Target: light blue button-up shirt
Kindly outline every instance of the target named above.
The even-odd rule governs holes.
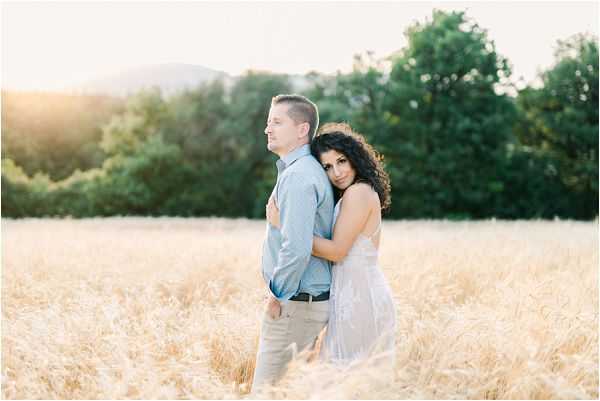
[[[334,203],[333,192],[330,183],[322,166],[310,153],[309,145],[303,145],[277,161],[278,177],[273,193],[280,211],[280,230],[267,223],[266,238],[263,245],[262,272],[263,276],[273,295],[282,302],[297,294],[303,292],[315,296],[330,289],[331,279],[331,267],[328,261],[311,255],[314,235],[331,240]]]

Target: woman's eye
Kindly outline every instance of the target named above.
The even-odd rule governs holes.
[[[344,159],[340,159],[339,162],[341,164],[346,162],[348,160]]]
[[[330,168],[330,166],[328,165],[322,167],[325,169],[323,170],[328,171]]]

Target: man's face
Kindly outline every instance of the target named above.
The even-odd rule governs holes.
[[[289,105],[281,103],[271,106],[269,113],[266,127],[264,131],[267,136],[267,148],[272,152],[282,157],[290,152],[300,145],[300,140],[302,139],[303,127],[306,123],[297,124],[287,113]]]

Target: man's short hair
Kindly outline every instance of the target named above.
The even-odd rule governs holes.
[[[304,96],[293,94],[281,94],[272,98],[272,105],[281,104],[285,104],[289,105],[288,114],[297,124],[305,122],[309,122],[309,133],[308,131],[309,142],[315,136],[319,123],[319,118],[318,109],[316,105]]]

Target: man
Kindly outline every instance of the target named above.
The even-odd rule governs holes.
[[[295,350],[299,351],[313,345],[319,333],[325,326],[328,320],[329,296],[331,273],[329,261],[311,256],[313,235],[331,239],[333,215],[333,192],[325,172],[321,165],[310,153],[309,144],[318,127],[318,111],[316,105],[304,97],[297,95],[279,95],[273,98],[265,130],[268,142],[267,148],[281,158],[276,163],[278,172],[277,181],[270,198],[275,201],[280,210],[280,230],[267,223],[267,234],[263,247],[262,273],[268,288],[268,300],[263,318],[252,391],[256,392],[262,383],[273,383],[283,375],[287,364],[292,358]]]

